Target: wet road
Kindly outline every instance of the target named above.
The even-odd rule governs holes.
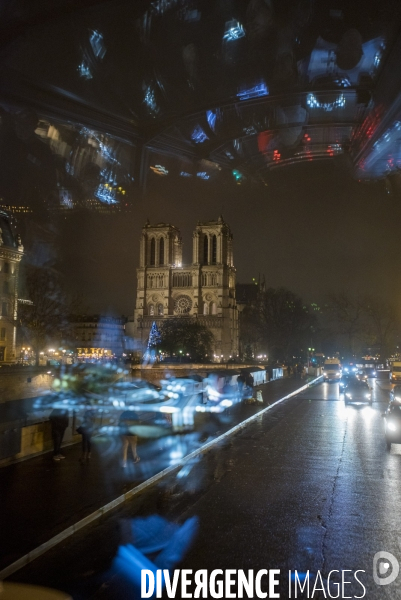
[[[140,495],[102,521],[83,530],[12,576],[12,580],[53,586],[71,592],[74,598],[120,598],[117,592],[116,578],[105,575],[122,540],[121,527],[124,519],[157,514],[180,523],[190,516],[197,516],[200,524],[199,533],[180,567],[190,569],[281,569],[281,598],[288,598],[287,570],[321,572],[324,579],[331,570],[348,570],[346,590],[341,597],[365,597],[371,599],[400,598],[401,576],[388,586],[378,586],[372,576],[373,556],[380,551],[390,552],[401,561],[401,446],[394,444],[390,453],[386,449],[381,415],[388,400],[390,384],[384,381],[373,381],[373,407],[358,405],[345,406],[339,396],[337,384],[320,384],[303,394],[272,409],[227,441]],[[365,570],[359,577],[366,590],[365,595],[352,574],[358,570]],[[333,586],[331,593],[334,598],[336,590]]]

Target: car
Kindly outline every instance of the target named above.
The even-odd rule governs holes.
[[[354,373],[343,373],[340,380],[339,381],[339,394],[344,393],[348,386],[353,383],[356,379]]]
[[[357,372],[357,378],[361,380],[365,380],[365,381],[370,378],[375,378],[377,377],[377,373],[375,369],[373,368],[363,368]]]
[[[390,402],[388,407],[383,416],[384,418],[385,434],[387,449],[390,450],[392,443],[397,443],[401,444],[401,385],[399,385],[394,387],[390,394]]]
[[[350,382],[345,391],[344,397],[344,401],[346,405],[350,403],[359,403],[363,402],[372,405],[372,394],[371,389],[368,385],[366,381],[357,380]]]
[[[401,385],[397,384],[399,385],[395,385],[390,391],[390,403],[395,402],[399,402],[401,406]]]

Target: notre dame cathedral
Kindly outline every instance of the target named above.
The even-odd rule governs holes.
[[[180,316],[190,316],[197,319],[211,330],[215,338],[214,360],[225,361],[238,354],[238,316],[235,295],[235,270],[233,262],[232,235],[229,227],[220,215],[218,221],[198,222],[193,235],[193,254],[192,265],[182,265],[182,242],[180,231],[174,226],[163,223],[151,226],[148,221],[143,228],[140,244],[140,265],[137,271],[137,293],[134,320],[127,324],[128,333],[141,343],[142,350],[146,344],[153,321],[160,327],[165,319]]]

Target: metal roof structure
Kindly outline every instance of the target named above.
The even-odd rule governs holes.
[[[303,161],[339,160],[361,181],[396,176],[401,165],[401,74],[398,66],[401,58],[401,3],[397,0],[368,1],[364,0],[120,0],[58,0],[56,9],[52,0],[29,2],[15,0],[0,7],[1,55],[0,100],[3,134],[16,143],[28,145],[27,156],[33,167],[50,164],[53,180],[49,201],[67,209],[83,201],[92,205],[129,206],[134,189],[144,188],[148,177],[191,177],[211,182],[225,177],[240,185],[246,181],[267,185],[270,171]]]

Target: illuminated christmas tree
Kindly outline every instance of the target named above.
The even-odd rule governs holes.
[[[144,361],[150,361],[154,362],[156,358],[156,347],[160,344],[161,340],[161,335],[159,330],[155,321],[152,324],[148,339],[147,348],[143,358]]]

